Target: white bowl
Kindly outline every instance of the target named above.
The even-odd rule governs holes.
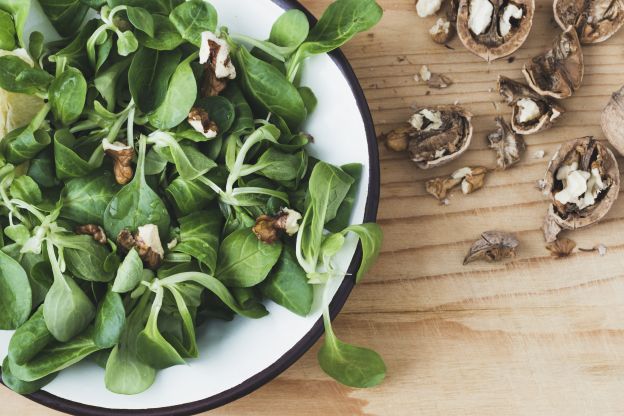
[[[317,341],[323,331],[318,293],[310,316],[300,317],[270,301],[267,305],[270,315],[258,320],[237,317],[231,322],[212,321],[197,330],[200,358],[189,361],[187,365],[173,367],[159,372],[155,384],[144,393],[131,396],[118,395],[107,390],[104,384],[104,370],[88,359],[64,371],[43,390],[27,397],[46,406],[73,414],[96,415],[126,414],[139,415],[169,415],[194,413],[217,407],[246,395],[278,375],[291,365]],[[303,129],[314,136],[315,142],[309,148],[311,155],[337,165],[356,162],[364,164],[364,172],[352,217],[352,223],[375,222],[379,195],[379,165],[374,128],[362,90],[350,66],[341,52],[337,51],[329,55],[314,57],[305,63],[302,84],[312,88],[318,99],[318,105]],[[305,10],[296,0],[210,0],[219,12],[219,24],[228,26],[231,32],[266,39],[276,18],[286,10],[294,8]],[[360,255],[352,238],[337,258],[339,267],[349,272],[349,277],[331,282],[334,295],[331,307],[332,317],[337,314],[353,287],[353,278],[360,261]],[[35,1],[25,31],[40,30],[48,41],[56,35]],[[11,331],[0,331],[0,355],[5,357]]]

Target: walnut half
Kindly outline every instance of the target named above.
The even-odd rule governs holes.
[[[524,84],[510,79],[504,76],[499,76],[498,83],[498,90],[505,100],[512,108],[511,127],[513,131],[519,134],[524,135],[532,134],[547,129],[565,112],[564,108],[551,99],[543,97],[536,93]]]
[[[511,54],[521,47],[525,41],[531,29],[535,8],[535,0],[460,0],[457,20],[457,32],[461,41],[468,50],[489,62]]]
[[[516,236],[510,233],[499,231],[487,231],[482,234],[480,239],[473,244],[463,262],[464,265],[477,260],[484,260],[490,262],[496,262],[508,258],[515,257],[517,247],[519,246],[519,242]]]
[[[409,121],[409,126],[401,127],[390,132],[382,137],[388,148],[398,151],[408,150],[411,158],[420,168],[427,169],[446,164],[456,159],[468,149],[472,138],[473,130],[471,119],[473,115],[458,106],[435,106],[418,108]]]
[[[104,139],[103,144],[103,148],[106,154],[112,158],[114,162],[114,171],[116,182],[121,185],[124,185],[128,183],[132,180],[134,174],[132,166],[132,160],[135,155],[135,151],[132,147],[120,142],[111,143]]]
[[[621,28],[624,23],[624,1],[620,0],[553,0],[553,8],[556,21],[563,30],[572,25],[575,27],[582,44],[589,44],[602,42],[608,39],[612,36]]]
[[[620,185],[620,178],[618,164],[612,152],[593,137],[583,137],[566,143],[561,146],[549,164],[545,179],[546,185],[545,189],[551,200],[543,229],[546,242],[554,242],[562,229],[571,230],[588,226],[600,221],[608,212],[613,205],[618,196]]]

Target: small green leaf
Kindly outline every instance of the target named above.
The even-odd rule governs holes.
[[[143,263],[138,253],[135,249],[131,249],[124,259],[117,271],[112,290],[118,293],[125,293],[133,290],[141,283],[143,276]]]
[[[128,6],[126,10],[130,22],[134,27],[150,36],[150,37],[154,37],[154,20],[151,13],[142,7],[138,7]]]
[[[94,326],[94,341],[97,346],[103,348],[110,348],[117,344],[124,328],[126,319],[125,310],[121,296],[109,289],[100,304],[96,316]]]

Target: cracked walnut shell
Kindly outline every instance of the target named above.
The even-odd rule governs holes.
[[[613,93],[609,102],[603,111],[601,117],[601,127],[607,139],[620,155],[624,155],[624,123],[621,121],[624,120],[624,86],[617,91]]]
[[[511,54],[521,47],[527,38],[531,29],[535,8],[535,0],[460,0],[457,19],[457,32],[461,41],[468,50],[489,62]]]
[[[584,72],[584,62],[580,42],[574,27],[570,26],[556,38],[551,49],[533,58],[525,64],[522,71],[530,87],[541,95],[561,99],[569,97],[580,87]]]
[[[624,0],[554,0],[553,5],[554,16],[556,21],[561,28],[565,29],[569,26],[574,26],[582,44],[590,44],[602,42],[608,39],[612,36],[621,28],[624,23]]]
[[[544,235],[547,242],[554,242],[561,230],[572,230],[592,225],[599,221],[606,215],[617,199],[620,187],[620,177],[618,164],[614,155],[609,149],[594,138],[589,136],[569,141],[562,145],[556,153],[550,163],[545,178],[545,189],[551,200],[543,227]]]
[[[487,136],[490,144],[490,148],[496,151],[497,159],[497,165],[499,169],[506,169],[519,161],[526,148],[525,142],[522,136],[515,133],[504,119],[498,116],[495,120],[497,124],[498,129]]]
[[[508,105],[512,107],[511,127],[513,131],[519,134],[524,135],[532,134],[549,128],[566,110],[550,98],[541,96],[533,91],[526,85],[503,76],[499,76],[498,83],[498,88],[499,92]]]

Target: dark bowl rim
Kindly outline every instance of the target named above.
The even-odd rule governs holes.
[[[324,332],[322,318],[319,318],[308,333],[288,351],[271,365],[238,385],[213,396],[193,402],[177,405],[157,408],[137,409],[112,409],[84,404],[59,397],[43,391],[24,396],[42,405],[62,412],[83,416],[111,416],[115,415],[152,416],[173,416],[192,415],[214,409],[246,396],[275,378],[293,364],[314,345]],[[376,222],[380,189],[380,170],[376,134],[371,114],[361,86],[351,66],[340,49],[329,54],[348,82],[354,96],[365,127],[369,156],[369,184],[364,216],[364,222]],[[341,284],[330,305],[332,320],[340,312],[355,284],[354,277],[360,264],[362,255],[359,245],[348,269],[348,275]],[[286,10],[298,9],[304,12],[312,25],[318,20],[297,0],[270,0]]]

